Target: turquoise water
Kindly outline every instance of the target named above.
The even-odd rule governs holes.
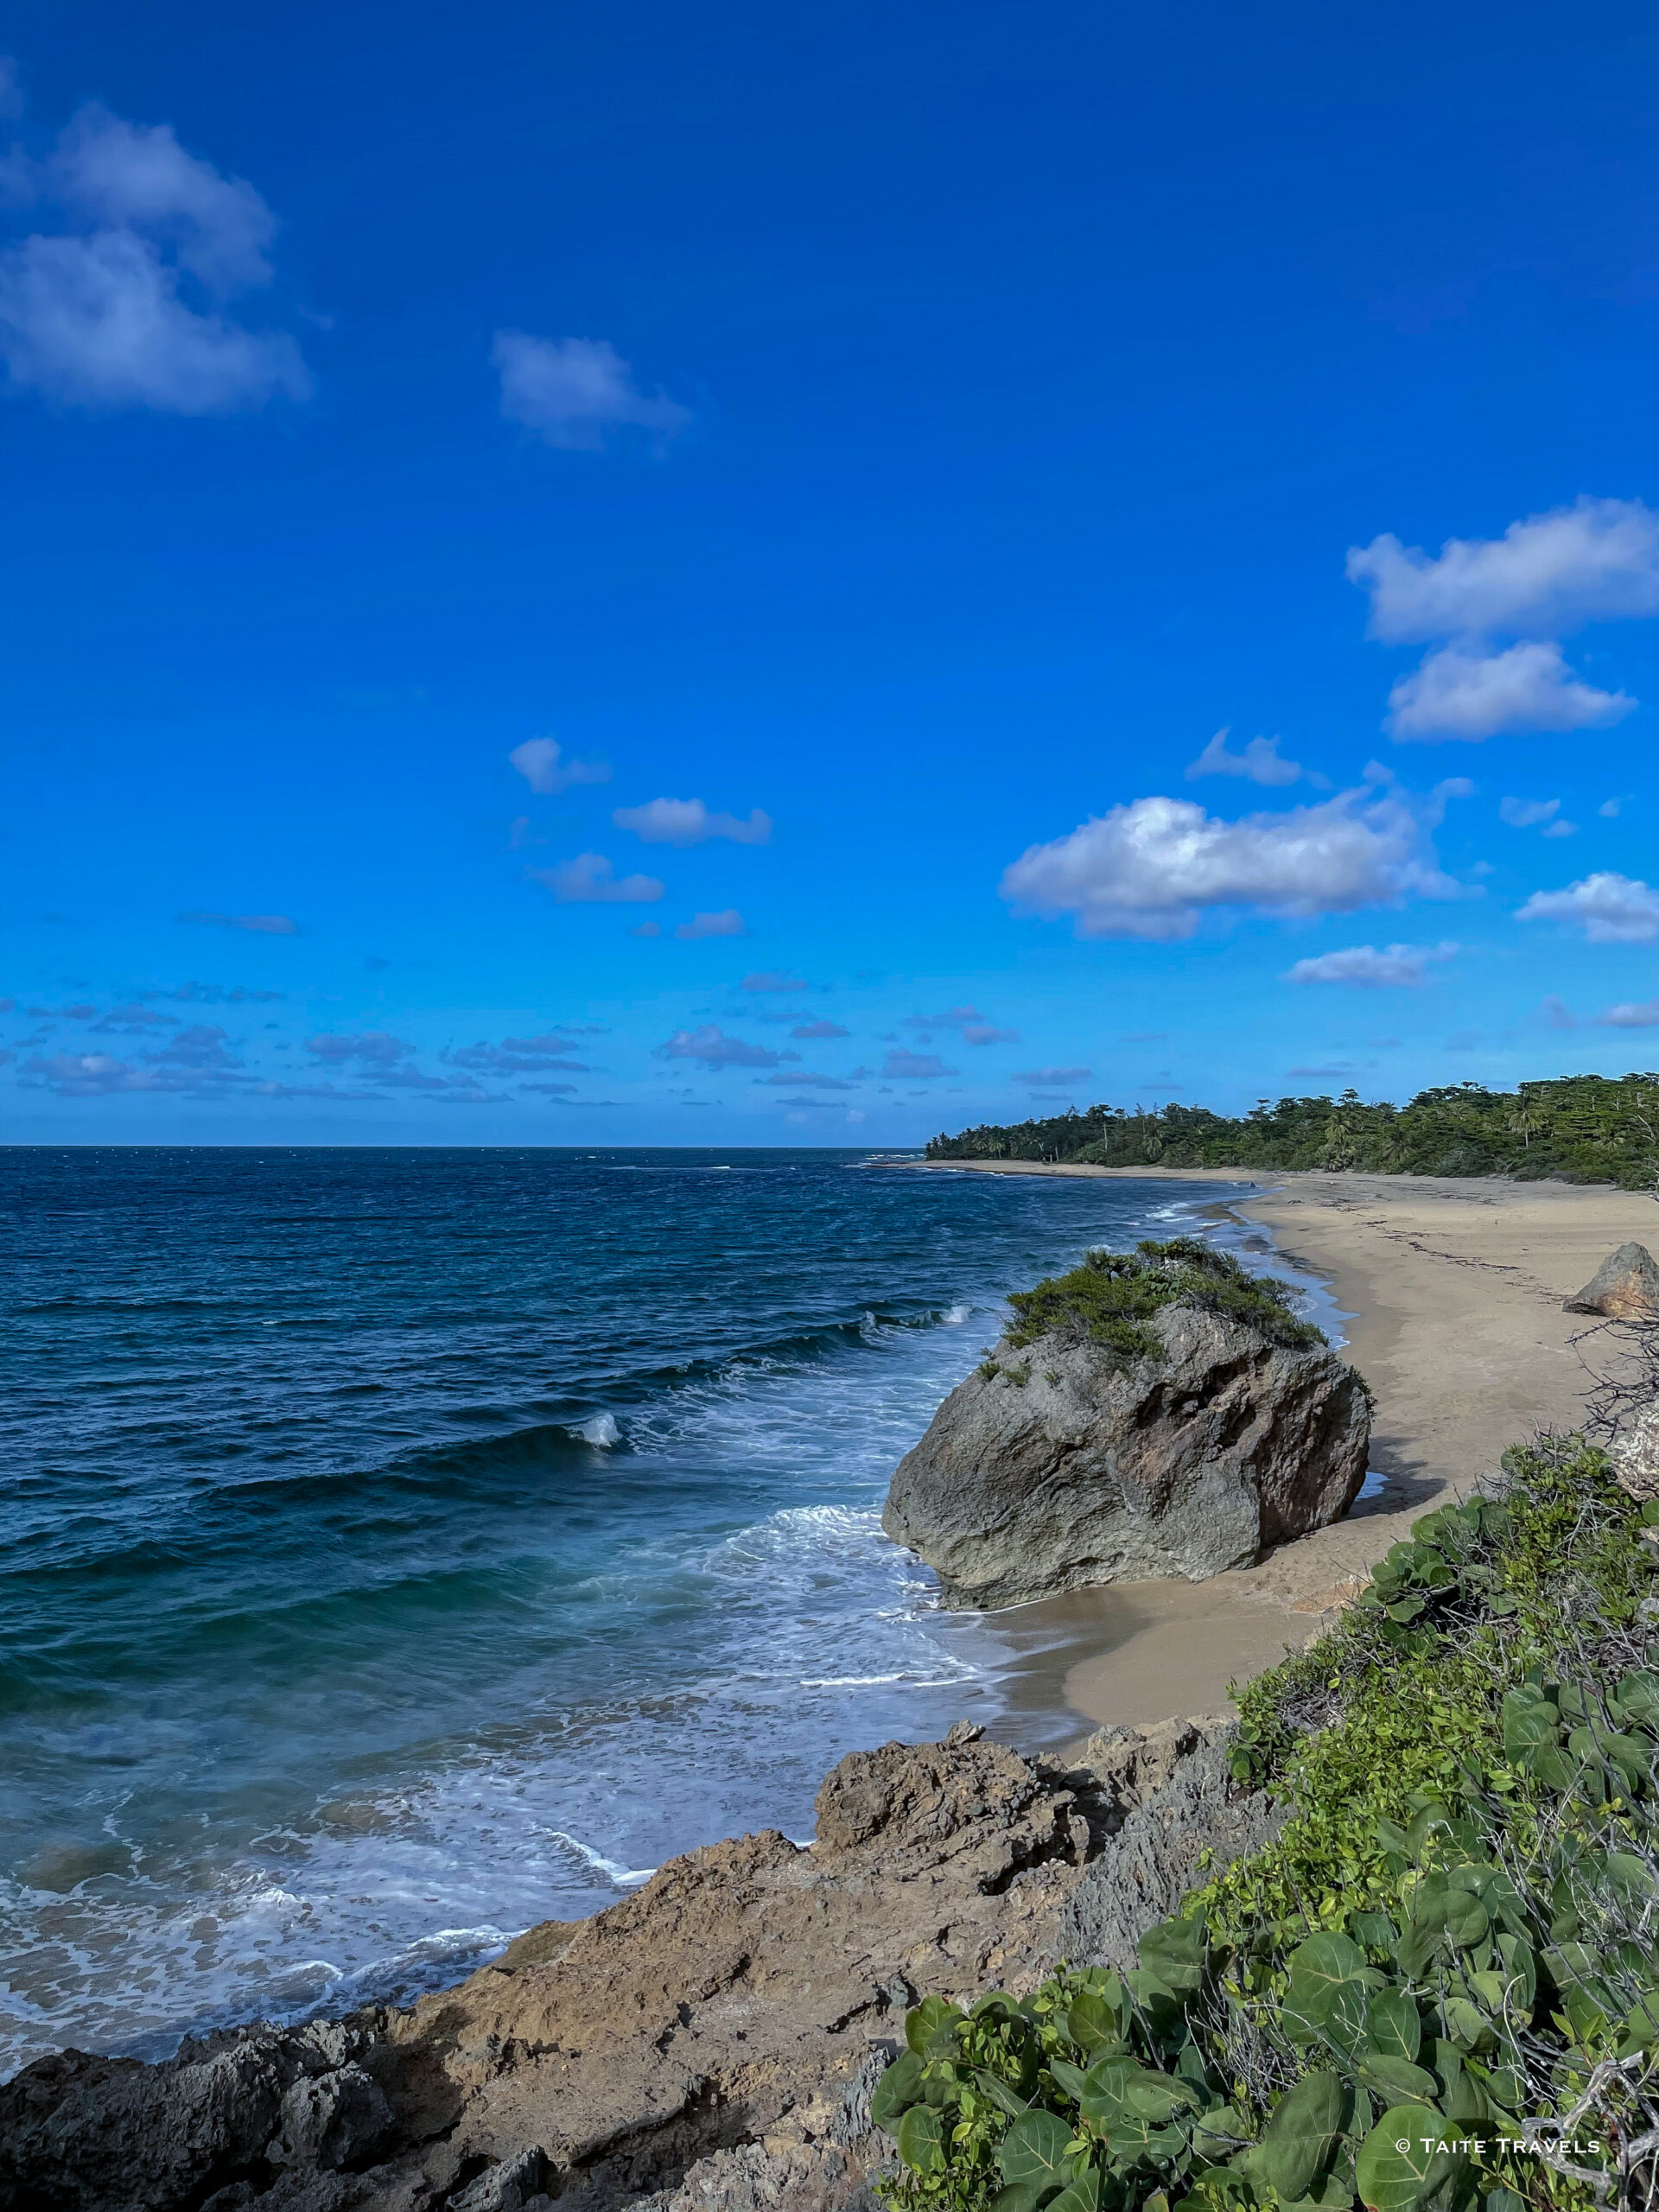
[[[204,2022],[330,2008],[450,1980],[533,1920],[596,1910],[677,1850],[763,1824],[806,1837],[817,1782],[847,1749],[1002,1712],[1010,1645],[995,1624],[938,1612],[928,1573],[879,1534],[890,1470],[998,1330],[1002,1294],[1082,1253],[1190,1219],[1193,1198],[1177,1185],[900,1173],[848,1153],[29,1149],[2,1154],[9,1238],[7,1469],[0,1510],[0,1765],[6,1777],[0,1911],[0,2069],[62,2045],[156,2053]]]

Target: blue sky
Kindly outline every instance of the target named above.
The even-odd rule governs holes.
[[[0,264],[8,838],[0,1094],[22,1141],[896,1143],[1073,1099],[1214,1103],[1354,1084],[1366,1096],[1659,1061],[1659,33],[1636,7],[669,7],[130,8],[15,5]]]

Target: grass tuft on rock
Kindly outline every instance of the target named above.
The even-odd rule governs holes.
[[[1250,1325],[1280,1345],[1299,1349],[1326,1342],[1322,1332],[1294,1313],[1285,1284],[1249,1274],[1233,1256],[1198,1237],[1181,1236],[1165,1242],[1142,1241],[1133,1254],[1094,1249],[1077,1268],[1010,1296],[1016,1317],[1004,1340],[1016,1350],[1050,1332],[1075,1342],[1091,1340],[1125,1359],[1161,1357],[1163,1345],[1148,1323],[1160,1310],[1181,1304]]]

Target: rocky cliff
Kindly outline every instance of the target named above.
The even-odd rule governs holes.
[[[1156,1349],[1129,1357],[1082,1331],[1060,1327],[999,1351],[950,1395],[893,1476],[882,1525],[936,1569],[949,1606],[1006,1606],[1079,1585],[1172,1577],[1199,1580],[1252,1561],[1268,1548],[1339,1517],[1357,1494],[1366,1471],[1370,1399],[1361,1379],[1323,1344],[1279,1343],[1255,1320],[1174,1302],[1143,1320]]]
[[[676,1859],[634,1897],[582,1923],[543,1923],[461,1986],[405,2010],[377,2007],[340,2023],[248,2030],[193,2044],[162,2066],[70,2053],[37,2062],[0,2092],[0,2209],[10,2212],[538,2212],[556,2199],[564,2212],[874,2212],[867,2182],[889,2146],[869,2128],[868,2099],[910,2005],[924,1996],[1033,1986],[1060,1956],[1113,1955],[1173,1908],[1206,1841],[1222,1865],[1265,1833],[1266,1803],[1230,1786],[1219,1746],[1224,1723],[1102,1731],[1065,1761],[1033,1764],[962,1724],[939,1745],[889,1745],[844,1759],[819,1790],[816,1845],[804,1850],[770,1830]]]

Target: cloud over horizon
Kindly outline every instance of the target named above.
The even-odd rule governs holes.
[[[652,903],[664,898],[666,887],[656,878],[638,873],[620,879],[614,878],[611,861],[595,853],[581,853],[569,861],[550,868],[526,868],[526,877],[543,885],[559,903]]]
[[[1611,871],[1597,871],[1557,892],[1535,892],[1517,912],[1520,921],[1555,920],[1580,928],[1590,942],[1607,944],[1649,943],[1659,937],[1659,893],[1644,881]]]
[[[726,839],[741,844],[758,845],[768,842],[773,824],[769,816],[756,807],[746,819],[709,810],[701,798],[684,800],[661,797],[639,806],[617,808],[611,816],[614,825],[638,836],[643,842],[665,844],[683,849],[714,839]]]
[[[563,759],[560,742],[548,736],[529,740],[512,749],[506,757],[511,766],[524,778],[532,791],[545,797],[557,795],[571,786],[602,784],[612,780],[612,769],[604,763]]]
[[[1354,791],[1282,814],[1257,814],[1231,823],[1211,816],[1196,802],[1154,796],[1115,807],[1062,837],[1030,848],[1003,873],[1000,893],[1017,912],[1048,918],[1073,914],[1077,938],[1174,942],[1193,936],[1205,910],[1230,907],[1292,917],[1345,912],[1367,905],[1395,905],[1408,894],[1440,900],[1466,894],[1440,869],[1427,840],[1427,821],[1397,795]],[[1461,783],[1443,785],[1427,812],[1432,818],[1439,797],[1465,795]]]
[[[691,412],[659,392],[647,393],[636,384],[631,365],[608,341],[572,337],[550,340],[510,328],[496,331],[490,358],[500,378],[500,410],[504,417],[533,431],[549,446],[570,451],[604,452],[618,432],[643,432],[659,453],[693,421]]]
[[[1429,948],[1395,943],[1380,950],[1369,944],[1336,950],[1296,962],[1281,979],[1297,984],[1340,984],[1362,988],[1417,987],[1427,982],[1427,966],[1452,959],[1462,948],[1450,940]]]
[[[94,101],[78,111],[42,162],[14,152],[7,164],[14,194],[55,213],[56,226],[35,232],[0,256],[0,348],[16,390],[32,391],[60,405],[97,410],[137,409],[195,417],[257,410],[274,398],[306,399],[313,382],[294,338],[283,329],[249,327],[225,313],[227,301],[273,281],[268,253],[276,221],[256,188],[184,149],[169,124],[132,124]]]

